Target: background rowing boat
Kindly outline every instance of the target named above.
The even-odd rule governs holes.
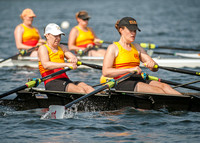
[[[185,68],[183,67],[190,68],[199,68],[200,66],[200,59],[194,58],[178,58],[180,57],[172,58],[167,57],[165,58],[157,57],[153,57],[153,59],[159,64],[157,65],[164,66],[180,68]],[[0,64],[0,68],[5,67],[23,67],[38,68],[38,62],[37,57],[32,57],[22,56],[17,57],[12,59],[7,60],[4,62]],[[78,57],[80,61],[92,64],[103,65],[103,57],[96,57],[82,56],[78,56]],[[81,66],[78,68],[89,68],[86,66]],[[143,64],[142,63],[139,65],[143,67]]]
[[[63,0],[56,1],[52,0],[20,0],[16,1],[10,0],[0,0],[0,6],[1,10],[0,15],[1,19],[0,28],[0,58],[5,58],[18,52],[15,47],[13,32],[16,25],[21,22],[19,15],[23,9],[29,7],[33,9],[37,16],[33,23],[42,31],[47,23],[52,22],[60,23],[66,20],[70,22],[70,28],[66,29],[64,33],[69,33],[69,31],[76,23],[74,16],[75,12],[82,9],[86,9],[92,17],[89,24],[95,31],[99,38],[108,41],[112,41],[117,40],[119,36],[114,27],[116,20],[124,16],[132,16],[136,18],[142,31],[137,35],[136,42],[148,42],[166,46],[192,48],[196,48],[200,46],[200,27],[199,22],[200,4],[198,0],[171,0],[167,1],[163,0],[127,0],[123,1],[119,0],[75,0],[71,1]],[[121,111],[100,113],[98,112],[87,112],[75,114],[71,114],[63,120],[39,120],[40,116],[43,114],[41,110],[36,110],[17,112],[4,107],[0,107],[0,121],[1,130],[0,134],[1,142],[87,142],[118,142],[116,141],[126,142],[199,142],[200,138],[199,136],[200,128],[199,121],[200,117],[199,113],[183,112],[174,112],[170,113],[164,109],[160,112],[156,111],[141,111],[130,108]],[[39,73],[37,69],[27,68],[5,67],[0,69],[0,92],[2,93],[19,86],[26,82],[28,78],[39,77]],[[98,83],[101,72],[93,69],[82,69],[68,73],[72,80],[81,80],[93,85]],[[169,72],[161,70],[157,73],[151,73],[147,70],[150,74],[161,78],[183,83],[197,79],[199,77]],[[189,90],[180,88],[181,92],[192,92]],[[165,49],[161,52],[172,52],[174,51]],[[67,42],[68,35],[62,41]],[[199,71],[200,68],[195,68],[194,70]],[[168,57],[168,55],[161,55],[164,57]],[[198,82],[195,86],[200,86]],[[39,86],[43,87],[43,83]],[[194,52],[186,51],[192,53]]]

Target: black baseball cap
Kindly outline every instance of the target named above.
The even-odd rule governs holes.
[[[118,25],[119,27],[124,26],[128,28],[128,29],[132,31],[135,30],[142,31],[138,28],[136,20],[134,18],[130,17],[125,17],[120,20]]]

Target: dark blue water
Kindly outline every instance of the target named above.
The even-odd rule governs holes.
[[[34,24],[41,32],[41,36],[43,33],[43,29],[48,23],[53,22],[59,24],[63,21],[69,21],[70,25],[69,29],[62,30],[67,34],[61,41],[67,42],[69,30],[76,25],[75,13],[80,10],[87,10],[92,17],[89,24],[94,30],[98,37],[106,41],[113,41],[118,40],[119,35],[114,26],[115,22],[119,19],[125,16],[133,16],[137,21],[141,30],[137,35],[136,42],[148,42],[168,46],[200,49],[200,0],[194,0],[123,0],[56,0],[0,0],[0,16],[1,20],[0,25],[0,58],[5,58],[17,53],[15,45],[13,33],[16,25],[21,23],[19,16],[23,9],[28,8],[32,8],[38,17],[34,19]],[[7,142],[11,143],[14,142],[20,143],[25,142],[39,142],[43,143],[50,142],[73,142],[78,143],[87,142],[91,143],[118,142],[149,142],[200,142],[200,114],[195,112],[174,112],[170,113],[166,110],[158,111],[141,111],[129,108],[123,110],[112,112],[84,112],[75,114],[60,120],[41,120],[40,118],[43,113],[39,109],[28,111],[16,111],[4,107],[0,107],[0,138],[2,143]],[[20,86],[27,82],[27,78],[40,77],[38,69],[10,67],[0,68],[0,94]],[[72,80],[80,80],[92,85],[98,84],[101,71],[90,69],[76,69],[78,70],[67,72]],[[165,79],[183,83],[200,79],[199,77],[189,75],[174,73],[162,70],[158,71],[157,73],[153,73],[148,70],[143,69],[150,74]],[[188,89],[178,88],[182,92],[197,92]],[[190,69],[199,72],[200,68]],[[177,52],[170,50],[163,50],[166,52]],[[193,85],[200,87],[199,83]],[[43,87],[42,83],[39,87]]]

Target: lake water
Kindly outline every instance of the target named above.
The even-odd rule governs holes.
[[[114,26],[115,22],[119,19],[125,16],[133,16],[137,21],[141,30],[137,35],[136,42],[148,42],[167,46],[189,48],[200,48],[200,0],[194,0],[122,0],[34,0],[0,0],[0,16],[1,20],[0,25],[0,58],[6,58],[17,53],[13,33],[16,25],[22,22],[19,17],[23,9],[28,8],[33,9],[37,16],[34,20],[34,26],[38,27],[43,36],[43,28],[49,23],[53,22],[59,24],[64,21],[69,21],[71,26],[67,29],[63,29],[67,36],[62,37],[62,42],[67,42],[69,30],[76,25],[75,13],[80,10],[87,10],[92,18],[89,22],[89,26],[93,28],[97,36],[106,41],[118,41],[119,35]],[[116,142],[120,143],[141,142],[149,143],[158,142],[191,142],[196,143],[200,141],[200,114],[195,112],[187,112],[183,111],[175,112],[169,112],[165,110],[159,111],[141,111],[130,108],[113,112],[81,112],[61,120],[41,120],[40,118],[43,113],[39,109],[27,111],[17,111],[4,107],[0,107],[0,138],[2,143],[27,143],[32,142],[47,143],[51,143],[55,142],[60,143],[70,142],[79,143],[109,143]],[[11,67],[4,67],[0,69],[0,94],[20,86],[27,82],[27,79],[31,78],[40,77],[38,69]],[[67,73],[72,80],[80,80],[92,85],[98,84],[102,72],[94,69],[79,69]],[[165,79],[183,83],[200,79],[196,76],[181,74],[160,70],[156,73],[149,72],[149,70],[143,69],[150,74]],[[198,92],[182,88],[177,89],[182,92]],[[199,71],[200,68],[184,68],[192,70]],[[159,50],[166,52],[178,52],[170,50]],[[200,83],[196,83],[195,86],[200,87]],[[41,83],[39,87],[44,87]]]

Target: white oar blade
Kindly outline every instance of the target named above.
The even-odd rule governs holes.
[[[55,105],[50,105],[49,108],[50,118],[53,119],[63,119],[65,114],[65,106]]]

